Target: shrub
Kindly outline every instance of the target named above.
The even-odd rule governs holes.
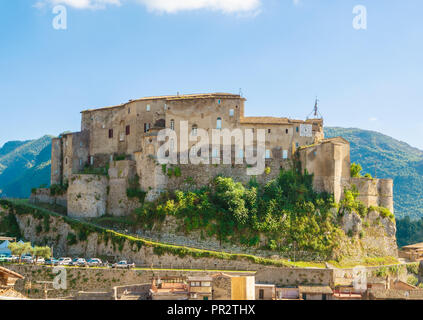
[[[356,163],[352,163],[351,166],[350,170],[351,174],[351,177],[356,178],[357,178],[361,177],[362,166],[360,164]]]

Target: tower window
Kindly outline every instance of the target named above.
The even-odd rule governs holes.
[[[130,125],[127,125],[126,128],[126,135],[130,135]]]
[[[289,132],[288,128],[287,130],[286,128],[286,134],[290,133]]]
[[[218,129],[222,129],[222,120],[219,116],[219,118],[217,118],[216,128]]]
[[[175,121],[172,119],[170,122],[170,128],[171,130],[175,130]]]
[[[268,133],[270,134],[271,133],[271,129],[268,129]]]
[[[266,150],[265,153],[265,155],[266,159],[270,159],[271,158],[271,154],[270,150]]]
[[[192,128],[191,135],[193,136],[197,136],[198,130],[198,129],[197,125],[193,125]]]
[[[109,139],[113,138],[113,129],[109,129]]]
[[[296,131],[298,134],[299,130],[299,127],[296,127]]]
[[[229,112],[229,114],[232,118],[234,115],[234,109],[230,109]]]
[[[148,112],[152,109],[151,108],[149,103],[146,107],[146,111]]]

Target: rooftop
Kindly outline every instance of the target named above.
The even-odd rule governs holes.
[[[298,286],[300,293],[319,294],[333,294],[333,293],[332,289],[328,286]]]
[[[24,279],[24,276],[21,275],[13,271],[0,266],[0,274],[6,274],[7,276],[16,278],[20,279]]]
[[[423,249],[423,241],[422,243],[418,243],[410,245],[405,246],[400,249]]]
[[[145,97],[133,100],[129,100],[128,102],[118,105],[99,108],[85,110],[80,113],[82,113],[103,110],[118,108],[123,107],[130,103],[141,101],[151,101],[158,100],[175,101],[182,100],[205,99],[240,99],[247,100],[238,94],[222,93],[206,93],[204,94],[193,94],[179,95],[157,96]]]

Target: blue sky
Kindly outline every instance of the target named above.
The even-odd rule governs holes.
[[[0,147],[5,141],[37,138],[45,134],[57,135],[65,130],[78,131],[80,127],[80,111],[87,108],[107,106],[146,96],[183,93],[222,92],[238,93],[240,88],[247,99],[246,115],[266,115],[304,118],[312,111],[315,96],[319,96],[321,112],[328,126],[357,127],[379,131],[423,149],[423,93],[422,86],[423,64],[423,24],[421,17],[423,1],[416,0],[201,0],[0,0]],[[52,26],[53,17],[52,6],[63,3],[67,9],[67,30],[55,30]],[[352,24],[355,5],[365,5],[367,9],[367,30],[355,30]]]

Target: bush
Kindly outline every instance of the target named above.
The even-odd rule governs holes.
[[[361,176],[362,166],[360,164],[356,163],[353,163],[352,162],[350,170],[352,179],[353,178],[360,178]]]
[[[50,194],[53,196],[58,196],[66,194],[66,193],[68,189],[68,183],[64,183],[66,184],[55,184],[50,187]]]

